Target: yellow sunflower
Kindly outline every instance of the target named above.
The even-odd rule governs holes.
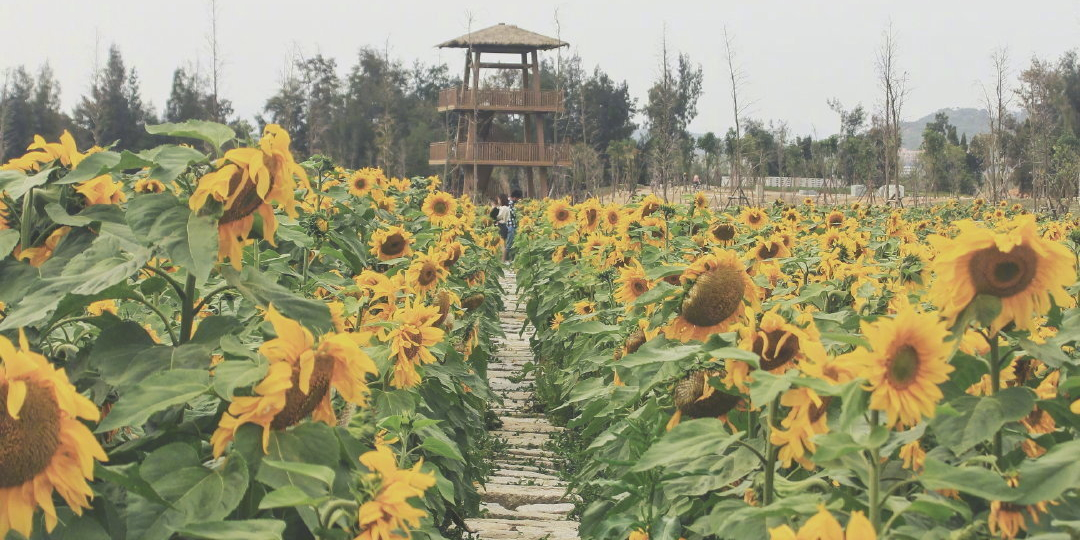
[[[411,248],[412,238],[412,234],[399,226],[392,226],[386,229],[380,229],[375,231],[369,244],[371,247],[370,253],[376,256],[382,261],[411,256],[413,252]]]
[[[931,288],[930,299],[941,310],[941,314],[951,322],[980,294],[996,297],[1001,300],[1001,311],[992,323],[991,330],[996,331],[1013,321],[1021,329],[1034,330],[1033,320],[1049,311],[1051,298],[1060,306],[1071,306],[1073,301],[1065,289],[1076,281],[1075,257],[1063,244],[1043,239],[1037,234],[1035,216],[1023,215],[1015,218],[1005,226],[1005,232],[995,232],[966,220],[956,224],[961,233],[953,239],[937,236],[928,237],[937,253],[932,265],[936,278]]]
[[[53,501],[54,491],[62,497],[75,514],[81,515],[83,508],[89,508],[93,492],[86,480],[92,480],[95,461],[107,461],[107,456],[90,431],[78,418],[96,422],[99,418],[99,412],[92,402],[80,394],[70,382],[63,369],[54,368],[45,357],[30,350],[25,337],[21,332],[18,349],[6,337],[0,336],[0,449],[0,539],[12,529],[27,538],[31,535],[34,512],[39,508],[44,512],[46,530],[52,531],[59,520]]]
[[[707,209],[708,205],[708,200],[707,195],[703,192],[698,192],[693,195],[693,204],[696,210],[703,210]]]
[[[435,306],[407,305],[406,307],[396,310],[391,321],[394,325],[393,330],[380,332],[379,339],[390,344],[391,353],[396,357],[391,384],[397,388],[408,388],[418,386],[421,381],[420,375],[416,369],[418,365],[435,363],[436,359],[429,349],[443,339],[445,331],[434,326],[439,317],[439,308]]]
[[[785,244],[783,239],[775,234],[767,238],[759,237],[754,247],[751,252],[751,256],[758,261],[763,261],[776,258],[783,258],[791,256],[791,252]]]
[[[664,200],[653,194],[649,194],[643,198],[639,205],[637,218],[642,219],[650,216],[658,210],[664,204]]]
[[[455,199],[448,193],[440,191],[436,191],[426,196],[422,206],[422,210],[428,217],[431,222],[437,226],[441,225],[454,220],[457,207]]]
[[[552,202],[548,208],[547,213],[548,219],[552,224],[553,228],[557,229],[565,226],[571,223],[574,219],[574,215],[568,203],[564,200],[557,200]]]
[[[665,336],[682,341],[707,339],[709,335],[727,330],[733,323],[745,319],[745,304],[756,306],[759,301],[759,291],[735,252],[721,249],[699,257],[682,273],[681,282],[693,284],[683,299],[679,315],[665,329]]]
[[[62,226],[53,231],[40,246],[23,249],[21,245],[16,247],[13,253],[14,257],[19,260],[27,260],[30,265],[34,267],[39,267],[51,257],[56,247],[64,236],[70,232],[71,226]]]
[[[620,276],[617,281],[619,283],[619,287],[614,296],[616,300],[629,306],[639,297],[646,292],[652,287],[651,281],[647,279],[645,270],[638,260],[632,259],[629,263],[620,268],[619,272]]]
[[[219,244],[219,260],[229,259],[233,267],[239,270],[241,266],[242,249],[254,224],[254,213],[261,215],[263,228],[262,235],[271,245],[276,245],[274,239],[277,223],[271,203],[283,209],[291,217],[297,217],[296,178],[300,178],[302,187],[308,187],[308,180],[302,167],[296,163],[289,149],[291,140],[287,132],[274,123],[266,126],[257,148],[239,148],[228,151],[215,165],[219,168],[203,176],[189,200],[189,206],[194,211],[202,210],[209,198],[222,203],[224,212],[218,222]]]
[[[161,193],[167,190],[165,184],[158,180],[150,178],[139,178],[133,188],[133,190],[138,193]]]
[[[374,191],[378,191],[385,186],[388,181],[384,173],[381,169],[368,167],[357,170],[349,177],[348,182],[349,192],[358,197],[363,197]]]
[[[605,230],[611,231],[615,231],[620,229],[623,219],[622,214],[618,206],[614,205],[610,205],[603,210],[602,224]]]
[[[587,316],[595,314],[597,310],[596,302],[586,299],[574,303],[574,310],[578,315]]]
[[[770,223],[769,217],[763,209],[755,207],[744,207],[739,214],[739,221],[754,230],[758,230],[763,228]]]
[[[419,292],[424,292],[432,290],[449,275],[449,272],[435,253],[429,251],[428,253],[421,253],[415,257],[406,272],[407,281],[413,290]]]
[[[876,540],[877,536],[872,524],[861,511],[855,511],[851,513],[845,530],[824,506],[820,504],[818,513],[806,521],[797,533],[786,525],[769,529],[769,540]]]
[[[358,342],[368,336],[361,334],[331,333],[323,335],[317,342],[312,333],[298,322],[283,316],[271,305],[265,318],[273,327],[277,337],[260,345],[259,352],[271,362],[267,375],[255,388],[255,396],[235,398],[219,422],[218,427],[211,439],[215,456],[220,456],[242,424],[253,423],[263,426],[262,447],[267,452],[271,430],[280,430],[295,424],[310,414],[314,420],[332,424],[336,421],[331,400],[331,386],[345,401],[362,406],[366,403],[367,393],[366,376],[378,373],[375,364],[359,347]]]
[[[845,221],[845,217],[843,213],[838,210],[834,210],[825,215],[824,222],[826,228],[833,229],[839,228],[843,226]]]
[[[591,232],[596,230],[599,226],[601,222],[601,213],[603,209],[599,202],[595,198],[591,198],[577,206],[578,208],[577,220],[581,231],[586,232]]]
[[[872,323],[862,323],[863,333],[870,345],[870,349],[860,348],[850,354],[850,360],[862,366],[862,376],[868,380],[868,389],[872,391],[869,408],[887,412],[887,426],[911,427],[919,423],[923,417],[934,417],[936,404],[944,397],[939,385],[948,380],[948,374],[955,369],[947,362],[951,352],[950,344],[945,343],[950,331],[936,313],[917,313],[911,305],[903,305],[895,317],[879,319]]]
[[[753,326],[745,326],[740,329],[740,347],[758,354],[760,368],[775,373],[780,373],[797,364],[801,365],[808,362],[818,364],[824,363],[827,356],[826,352],[820,342],[820,337],[812,324],[806,330],[790,323],[774,308],[763,315],[761,321]]]
[[[85,154],[79,153],[72,135],[66,129],[56,143],[49,143],[40,135],[35,135],[33,141],[27,148],[28,152],[19,158],[14,158],[0,167],[0,170],[21,170],[26,172],[39,170],[41,164],[57,161],[62,165],[74,169],[88,154],[100,149],[91,149]]]
[[[421,526],[420,520],[427,516],[426,512],[413,506],[408,500],[413,499],[422,499],[425,491],[435,485],[436,481],[434,474],[420,472],[424,462],[421,460],[410,469],[399,469],[398,460],[388,446],[379,443],[374,450],[360,455],[360,462],[371,471],[370,480],[377,487],[372,499],[362,504],[358,513],[358,524],[361,531],[353,540],[399,540],[408,538],[410,528],[417,528]]]
[[[717,221],[710,226],[709,231],[710,238],[714,241],[725,244],[732,241],[736,235],[737,231],[736,226],[732,223]]]
[[[116,204],[126,201],[126,196],[122,190],[122,184],[119,182],[113,182],[111,174],[104,174],[79,184],[74,190],[84,196],[87,206],[101,204]]]

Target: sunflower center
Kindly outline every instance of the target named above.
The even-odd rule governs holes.
[[[17,420],[8,415],[7,407],[0,407],[0,489],[19,486],[32,479],[47,468],[59,445],[60,419],[60,410],[49,389],[32,382],[27,384],[27,392]],[[6,403],[9,384],[0,385],[0,403]]]
[[[969,271],[977,293],[986,294],[1003,298],[1012,296],[1026,289],[1034,280],[1038,266],[1038,256],[1030,246],[1018,245],[1006,253],[995,247],[985,248],[975,253],[969,264]]]
[[[762,369],[771,371],[785,365],[794,359],[799,350],[799,340],[797,336],[781,329],[777,329],[766,332],[759,332],[753,343],[752,349],[761,359],[760,365]]]
[[[292,376],[292,387],[287,390],[285,407],[274,417],[271,423],[271,427],[276,430],[284,429],[295,424],[310,414],[325,397],[330,385],[334,360],[332,356],[322,353],[317,353],[314,362],[314,367],[310,380],[309,392],[305,394],[299,389],[299,368],[295,366]]]
[[[586,218],[588,225],[592,225],[596,223],[598,218],[597,210],[593,209],[588,209],[586,212]]]
[[[555,214],[556,219],[559,223],[565,221],[569,219],[569,212],[564,209],[559,209]]]
[[[743,299],[744,289],[743,270],[734,267],[722,266],[700,276],[690,290],[682,306],[682,314],[685,320],[696,326],[705,327],[716,325],[735,315]]]
[[[421,286],[428,286],[434,283],[437,278],[437,274],[435,265],[429,262],[425,262],[419,273],[418,281]]]
[[[659,209],[659,204],[654,202],[650,202],[643,206],[641,214],[643,217],[648,216],[655,212],[655,211]]]
[[[625,345],[626,353],[631,354],[637,351],[646,341],[646,336],[643,330],[638,327],[626,340]]]
[[[636,280],[632,283],[631,288],[635,295],[639,296],[645,293],[648,289],[646,283],[641,280]]]
[[[245,182],[241,185],[243,179],[242,175],[239,171],[231,177],[229,189],[230,193],[235,193],[232,206],[224,211],[220,221],[221,225],[240,220],[252,214],[264,201],[257,193],[255,184],[252,182]],[[271,184],[274,182],[271,176]]]
[[[892,357],[889,361],[887,369],[887,378],[891,386],[901,388],[905,388],[915,380],[920,364],[920,359],[917,351],[910,345],[904,345],[896,350]]]
[[[763,260],[766,259],[770,259],[776,257],[779,251],[779,245],[773,242],[769,242],[761,245],[758,249],[758,258]]]
[[[386,238],[380,247],[380,252],[387,256],[396,256],[401,254],[404,250],[406,243],[402,233],[394,233]]]
[[[438,200],[432,206],[433,210],[436,215],[443,215],[447,213],[447,203],[442,200]]]
[[[727,242],[735,236],[735,228],[729,224],[719,224],[712,229],[713,236],[718,240]]]

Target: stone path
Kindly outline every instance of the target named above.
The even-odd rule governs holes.
[[[468,527],[476,531],[475,537],[484,540],[518,539],[523,540],[552,540],[577,539],[577,523],[566,516],[575,507],[566,497],[566,483],[557,477],[560,456],[542,448],[550,435],[563,429],[549,423],[542,415],[529,412],[533,383],[532,374],[522,374],[522,367],[532,359],[527,336],[518,336],[525,322],[525,316],[517,302],[515,275],[508,272],[500,283],[507,294],[503,299],[507,310],[500,313],[500,323],[507,337],[497,341],[498,359],[489,365],[488,378],[493,391],[503,399],[502,404],[494,409],[503,425],[492,432],[493,436],[506,440],[508,447],[503,455],[496,456],[496,470],[481,493],[483,518],[467,520]]]

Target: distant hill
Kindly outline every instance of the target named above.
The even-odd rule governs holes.
[[[950,124],[956,126],[958,138],[967,133],[968,141],[975,135],[989,132],[989,116],[987,110],[972,108],[944,108],[913,121],[901,122],[902,147],[908,149],[918,149],[922,141],[922,134],[926,124],[932,122],[937,112],[945,112],[948,116]]]

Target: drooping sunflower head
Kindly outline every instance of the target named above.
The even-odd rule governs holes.
[[[1036,317],[1047,312],[1052,298],[1059,306],[1071,306],[1072,300],[1064,289],[1076,281],[1075,258],[1062,243],[1043,239],[1037,234],[1034,216],[1019,216],[1003,226],[1004,232],[996,232],[969,221],[957,223],[961,233],[952,240],[939,236],[928,237],[938,254],[931,265],[937,276],[930,292],[931,301],[939,307],[943,316],[952,321],[979,295],[995,297],[1001,301],[1001,311],[992,323],[992,329],[997,330],[1012,322],[1021,328],[1031,330]]]
[[[759,296],[758,290],[735,253],[727,250],[718,250],[700,257],[681,275],[683,282],[692,284],[682,301],[680,313],[669,325],[665,333],[671,338],[685,341],[691,339],[704,340],[712,333],[724,331],[735,322],[744,318],[744,303],[756,304]]]
[[[760,322],[756,326],[747,326],[740,330],[740,343],[743,348],[750,350],[759,356],[760,369],[776,373],[781,372],[797,364],[801,365],[808,363],[819,365],[824,364],[827,356],[812,324],[806,329],[789,322],[775,309],[764,314]]]
[[[791,257],[791,253],[783,239],[775,235],[768,238],[759,238],[752,251],[752,256],[757,260],[762,261],[777,258]]]
[[[638,217],[640,218],[644,218],[649,216],[656,212],[664,204],[664,200],[653,194],[648,194],[640,203]]]
[[[767,214],[763,209],[755,207],[744,207],[740,213],[739,218],[740,221],[752,229],[757,230],[766,226],[769,222],[769,218]]]
[[[31,536],[34,512],[38,507],[44,511],[46,529],[51,531],[59,520],[52,502],[54,490],[62,496],[76,515],[89,506],[93,493],[86,480],[93,479],[94,461],[107,461],[107,456],[90,431],[78,418],[94,421],[99,419],[98,409],[71,384],[63,370],[54,368],[44,357],[30,350],[24,335],[20,334],[20,341],[18,349],[6,337],[0,336],[0,438],[0,501],[0,537],[6,536],[9,530],[14,530],[27,537]]]
[[[165,184],[158,180],[151,178],[139,178],[133,188],[136,193],[161,193],[167,190]]]
[[[454,219],[457,205],[455,199],[448,193],[440,191],[436,191],[427,195],[422,206],[422,210],[428,217],[431,222],[438,225]]]
[[[385,261],[403,257],[407,257],[412,255],[411,242],[412,244],[412,234],[399,226],[392,226],[386,229],[379,229],[374,233],[370,242],[371,250],[371,254],[377,256],[380,260]]]

